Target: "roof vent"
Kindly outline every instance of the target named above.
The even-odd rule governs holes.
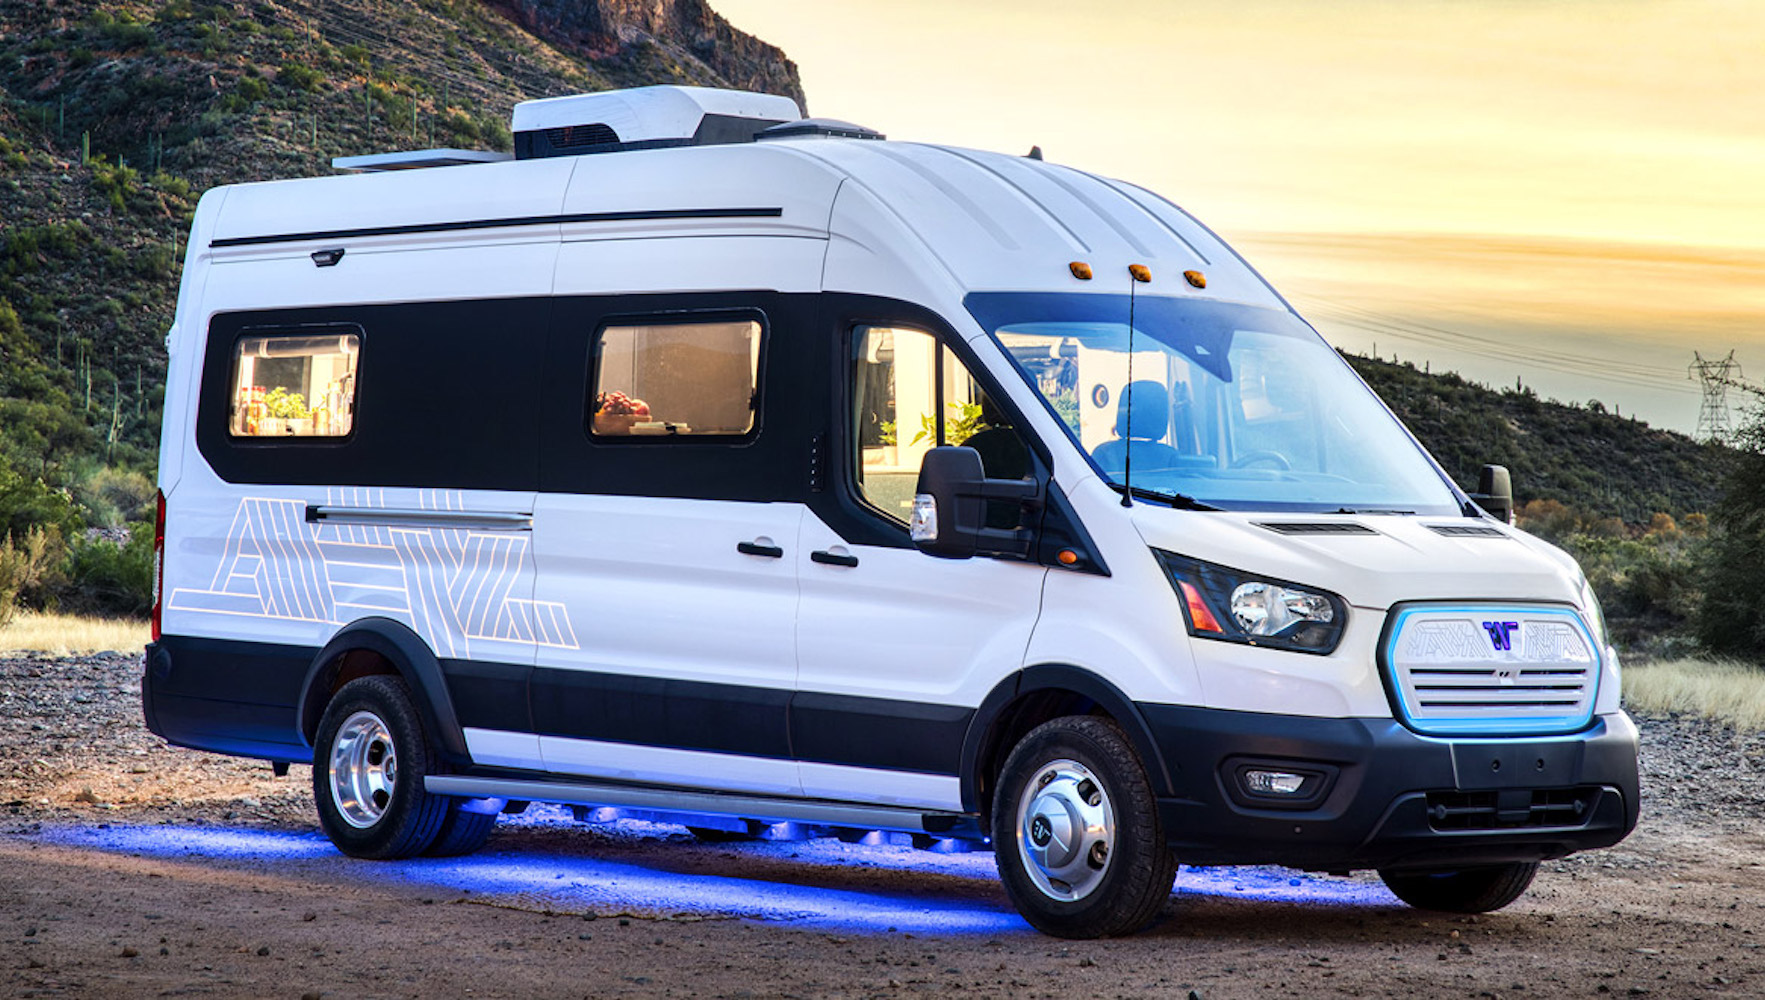
[[[762,140],[815,137],[875,140],[884,140],[886,136],[874,130],[848,122],[825,118],[808,118],[776,125],[762,131],[756,138]]]
[[[523,102],[515,106],[512,125],[517,160],[652,148],[751,142],[764,129],[802,118],[795,102],[787,97],[699,87],[656,86]]]

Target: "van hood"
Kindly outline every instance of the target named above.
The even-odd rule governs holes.
[[[1332,591],[1353,606],[1382,611],[1399,602],[1433,600],[1510,600],[1563,602],[1581,608],[1584,577],[1575,561],[1562,551],[1522,531],[1486,518],[1174,510],[1143,502],[1134,506],[1133,521],[1145,542],[1152,547],[1257,575]]]

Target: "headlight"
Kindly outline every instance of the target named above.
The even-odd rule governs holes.
[[[1347,605],[1339,596],[1318,589],[1268,578],[1154,549],[1183,605],[1188,632],[1191,636],[1309,653],[1328,654],[1338,646],[1347,618]]]

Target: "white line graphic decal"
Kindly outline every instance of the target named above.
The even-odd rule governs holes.
[[[468,657],[473,640],[579,650],[566,607],[560,603],[536,601],[516,594],[530,539],[525,533],[476,531],[464,528],[307,523],[305,501],[248,497],[240,502],[209,588],[174,588],[167,605],[173,610],[290,621],[341,624],[372,614],[404,621],[442,657]],[[361,508],[386,506],[383,490],[329,490],[328,503]],[[423,491],[417,506],[439,511],[462,511],[464,498],[452,491]]]

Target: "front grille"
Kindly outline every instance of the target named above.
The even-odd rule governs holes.
[[[1382,656],[1401,717],[1415,730],[1433,734],[1525,735],[1570,732],[1590,722],[1601,662],[1592,636],[1575,612],[1565,608],[1498,606],[1450,608],[1413,606],[1397,611]]]
[[[1526,789],[1470,792],[1452,791],[1431,792],[1426,794],[1427,812],[1431,828],[1437,831],[1459,831],[1580,827],[1590,821],[1600,790],[1597,786],[1556,789]]]

